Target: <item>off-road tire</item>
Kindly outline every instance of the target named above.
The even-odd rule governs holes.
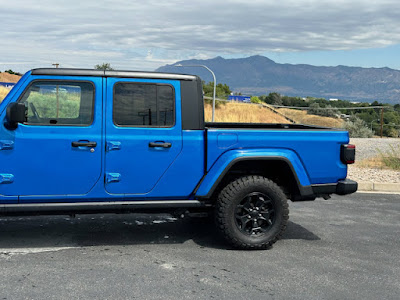
[[[219,194],[217,199],[215,216],[218,229],[229,244],[239,249],[266,249],[271,247],[283,234],[286,228],[289,216],[289,212],[287,199],[281,188],[274,182],[262,176],[246,176],[237,179],[231,182],[223,188]]]

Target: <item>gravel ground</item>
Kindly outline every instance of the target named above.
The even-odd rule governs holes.
[[[350,166],[348,170],[348,178],[354,180],[358,182],[365,182],[386,183],[400,183],[400,172],[389,170],[378,169],[366,168],[361,168]]]
[[[388,138],[352,138],[349,142],[356,145],[356,157],[357,161],[380,155],[378,149],[382,152],[390,151],[390,145],[396,147],[400,147],[400,139]]]
[[[350,142],[356,145],[356,160],[358,161],[369,158],[374,157],[379,155],[378,149],[382,152],[390,151],[391,145],[395,147],[400,147],[400,139],[381,138],[353,138]],[[374,168],[359,168],[351,165],[349,166],[348,177],[351,179],[362,182],[392,183],[400,183],[400,172],[391,170],[386,170]]]

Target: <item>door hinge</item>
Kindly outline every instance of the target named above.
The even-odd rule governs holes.
[[[106,181],[106,183],[117,182],[119,182],[121,178],[121,174],[119,173],[106,173],[105,179]]]
[[[0,150],[10,150],[14,148],[14,141],[8,140],[0,140]]]
[[[14,181],[14,175],[12,174],[0,174],[0,184],[4,184],[11,183]]]
[[[116,150],[120,150],[121,148],[121,142],[115,141],[108,141],[106,144],[106,150],[109,151]]]

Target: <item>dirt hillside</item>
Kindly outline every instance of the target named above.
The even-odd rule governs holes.
[[[226,103],[225,105],[221,105],[216,108],[215,115],[215,122],[226,122],[255,123],[291,123],[280,115],[277,114],[266,108],[259,105],[253,105],[242,103]],[[212,113],[212,108],[210,104],[205,104],[205,121],[211,121]]]
[[[18,81],[21,77],[22,76],[14,75],[4,72],[0,72],[0,82],[7,82],[14,83],[18,82]]]
[[[341,128],[343,125],[343,120],[334,118],[320,116],[309,114],[308,115],[306,111],[301,111],[293,109],[290,109],[282,108],[277,110],[279,111],[279,112],[295,121],[296,123],[312,125],[320,126],[337,128]]]

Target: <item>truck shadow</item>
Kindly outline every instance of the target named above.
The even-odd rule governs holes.
[[[0,218],[0,254],[5,252],[9,249],[40,248],[65,247],[86,247],[97,246],[163,244],[182,244],[191,240],[200,247],[222,249],[230,249],[217,232],[210,218],[189,218],[177,219],[167,215],[121,214],[112,214],[108,215],[82,215],[72,218],[61,216],[15,217],[6,217]],[[319,240],[319,237],[300,225],[290,221],[282,239]]]

